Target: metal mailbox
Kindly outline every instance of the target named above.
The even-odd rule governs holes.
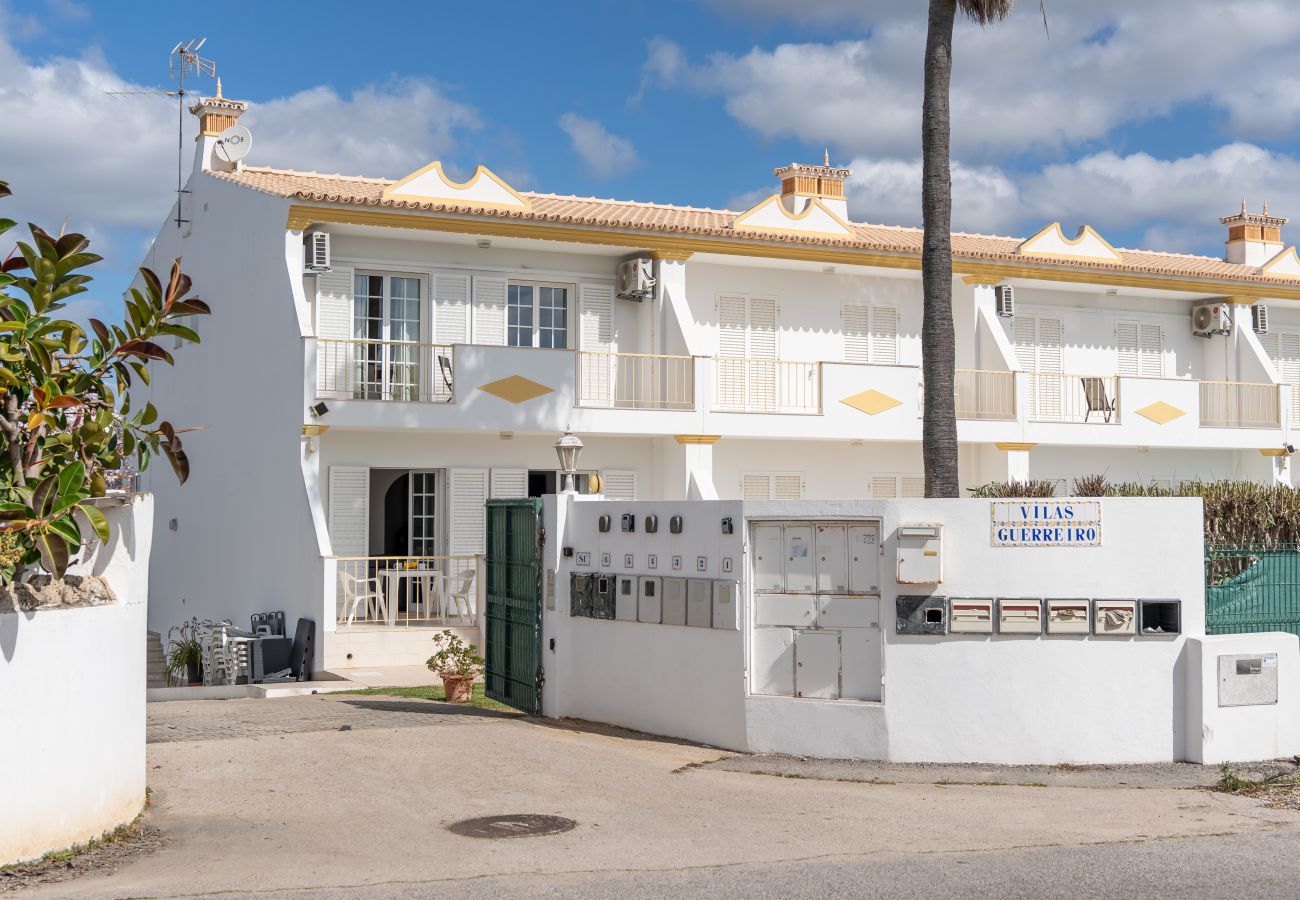
[[[615,618],[624,621],[636,621],[638,610],[638,580],[635,576],[621,575],[617,577],[617,591],[615,601]]]
[[[1138,633],[1142,636],[1156,636],[1177,635],[1181,633],[1181,602],[1177,600],[1160,600],[1142,599],[1137,602]]]
[[[944,635],[948,633],[947,607],[948,598],[940,596],[925,596],[901,595],[896,598],[896,633],[901,634],[913,634]]]
[[[991,634],[994,629],[994,603],[992,599],[963,598],[953,598],[950,602],[949,629],[950,633],[983,634]]]
[[[597,573],[594,580],[595,584],[592,597],[591,617],[599,619],[614,619],[616,610],[616,586],[617,578],[614,574],[602,573]]]
[[[998,600],[998,633],[1017,634],[1041,634],[1043,625],[1042,618],[1042,603],[1041,599],[1021,598],[1003,598]]]
[[[1136,600],[1106,600],[1098,599],[1093,601],[1093,634],[1099,636],[1133,636],[1136,632]]]
[[[713,598],[713,582],[703,579],[688,579],[687,584],[686,624],[690,626],[707,628],[711,627]]]
[[[662,620],[662,587],[661,578],[657,576],[642,576],[639,580],[639,591],[637,607],[637,618],[638,622],[659,624]]]
[[[1278,657],[1276,653],[1223,655],[1218,657],[1218,703],[1220,707],[1276,704],[1278,700]]]
[[[900,584],[937,584],[942,582],[942,524],[918,524],[914,525],[900,525],[896,532],[897,547],[896,554],[896,581]]]
[[[592,615],[592,608],[595,574],[572,572],[570,580],[570,615],[588,617]]]
[[[662,578],[662,624],[686,626],[687,597],[686,580],[682,578]]]
[[[728,581],[715,581],[712,585],[712,613],[711,622],[713,628],[735,630],[739,628],[739,583]]]
[[[1090,611],[1091,605],[1088,599],[1047,599],[1047,634],[1089,634],[1091,630]]]

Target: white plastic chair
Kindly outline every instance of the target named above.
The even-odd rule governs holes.
[[[444,618],[450,613],[451,608],[455,609],[457,618],[463,622],[467,618],[472,618],[473,605],[470,597],[476,572],[472,567],[460,573],[458,587],[449,593],[446,598],[447,603],[444,609]]]
[[[347,625],[353,624],[359,606],[364,602],[366,606],[365,618],[387,617],[387,604],[376,577],[359,578],[347,572],[341,572],[341,579],[344,595],[344,606],[348,608]]]

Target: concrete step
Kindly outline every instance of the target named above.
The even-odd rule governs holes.
[[[166,656],[164,651],[160,633],[149,631],[147,635],[146,668],[146,679],[147,689],[161,688],[166,687]]]

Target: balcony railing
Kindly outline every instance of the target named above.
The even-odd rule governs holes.
[[[1008,371],[956,370],[955,375],[956,418],[967,420],[983,420],[1014,421],[1016,417],[1015,373]]]
[[[473,626],[477,620],[482,579],[478,556],[426,556],[422,557],[376,556],[375,557],[337,557],[336,624],[340,627],[354,627],[358,625],[399,626]]]
[[[796,361],[719,357],[715,359],[716,375],[716,392],[714,406],[716,411],[812,415],[821,414],[822,363]]]
[[[579,406],[655,410],[694,410],[695,362],[694,357],[578,351],[577,356],[577,402]]]
[[[1227,382],[1200,382],[1200,423],[1202,427],[1241,428],[1280,428],[1280,390],[1278,385],[1270,384]]]
[[[450,402],[454,400],[453,359],[452,346],[376,340],[342,340],[321,338],[317,343],[318,393],[322,398],[423,402]]]
[[[1099,424],[1119,424],[1119,377],[1112,375],[1101,376],[1029,372],[1028,377],[1028,413],[1030,421]]]

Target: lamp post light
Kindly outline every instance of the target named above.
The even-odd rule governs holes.
[[[561,492],[566,493],[576,492],[574,476],[577,472],[578,460],[584,445],[581,440],[570,432],[566,431],[562,437],[558,439],[554,445],[559,461],[562,475]]]

